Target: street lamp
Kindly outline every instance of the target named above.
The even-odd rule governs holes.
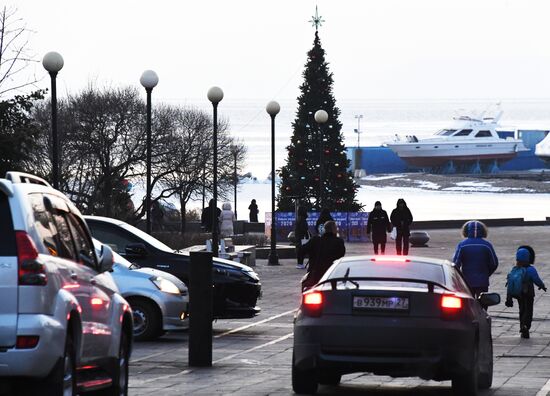
[[[218,257],[218,227],[217,204],[217,127],[218,129],[217,121],[217,107],[219,103],[223,98],[224,94],[222,89],[218,87],[211,87],[208,91],[207,96],[208,100],[212,103],[213,107],[213,199],[214,203],[212,207],[212,253],[214,257]]]
[[[355,117],[358,121],[358,128],[353,130],[355,131],[353,132],[357,133],[358,140],[357,147],[359,150],[360,144],[360,134],[362,133],[360,129],[360,122],[363,117],[363,115],[355,115]]]
[[[318,201],[319,205],[319,210],[323,209],[322,208],[323,190],[323,152],[324,148],[323,141],[322,125],[328,121],[328,113],[324,110],[317,110],[314,116],[315,120],[319,125],[319,143],[320,147],[319,158],[319,197]]]
[[[230,149],[234,160],[234,174],[233,178],[234,184],[234,211],[235,219],[237,219],[237,186],[238,184],[237,169],[238,149],[236,145],[231,145]]]
[[[279,265],[278,255],[276,249],[276,227],[275,204],[275,185],[276,181],[275,168],[275,118],[280,110],[280,106],[278,102],[274,101],[270,101],[266,106],[266,110],[271,118],[271,190],[271,210],[272,215],[271,226],[271,247],[268,259],[268,265]]]
[[[158,83],[159,79],[157,74],[151,70],[147,70],[142,73],[140,80],[141,85],[146,89],[147,97],[147,110],[146,151],[146,198],[145,202],[146,210],[146,232],[151,235],[151,160],[151,94],[153,89]]]
[[[49,72],[51,79],[51,85],[52,95],[51,99],[52,121],[52,173],[53,185],[55,189],[59,189],[59,160],[58,145],[57,122],[57,108],[56,85],[56,79],[57,73],[64,67],[64,61],[62,56],[59,53],[51,51],[44,55],[42,62],[44,68]]]

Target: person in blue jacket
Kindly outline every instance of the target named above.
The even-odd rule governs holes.
[[[462,272],[466,281],[476,298],[483,292],[487,292],[489,287],[489,278],[498,267],[498,259],[494,249],[491,243],[485,239],[488,233],[486,225],[479,221],[468,221],[462,228],[462,235],[466,238],[458,244],[452,261]]]
[[[534,300],[535,295],[534,284],[540,290],[547,291],[545,284],[540,278],[537,271],[533,266],[535,258],[534,250],[529,246],[521,246],[517,249],[516,256],[516,267],[524,268],[523,287],[520,295],[515,297],[518,301],[519,308],[520,328],[521,338],[530,338],[530,329],[532,324]],[[507,293],[507,297],[505,303],[506,307],[513,307],[513,303],[512,296]]]

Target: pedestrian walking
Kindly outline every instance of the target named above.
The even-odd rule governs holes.
[[[382,205],[380,201],[376,201],[373,210],[369,214],[367,224],[367,231],[373,244],[375,254],[379,254],[379,246],[381,255],[385,254],[385,248],[387,240],[387,232],[391,232],[392,226],[386,211],[382,209]]]
[[[327,221],[324,225],[324,233],[321,235],[316,235],[307,243],[301,247],[302,254],[309,255],[308,271],[302,281],[302,290],[312,287],[318,282],[334,262],[345,255],[346,250],[344,240],[337,236],[337,227],[335,221]]]
[[[219,218],[220,226],[220,233],[222,237],[228,237],[233,235],[233,223],[236,219],[230,203],[227,202],[222,205],[222,210]]]
[[[303,253],[301,248],[303,240],[308,240],[310,237],[307,221],[308,216],[306,207],[302,206],[299,206],[294,230],[295,234],[295,242],[297,258],[297,262],[296,269],[304,269],[304,259],[305,257]]]
[[[530,330],[532,322],[533,314],[535,290],[534,285],[546,292],[547,289],[544,283],[540,278],[537,271],[534,266],[534,250],[528,246],[520,246],[516,252],[516,264],[507,275],[507,295],[505,303],[506,307],[513,307],[513,298],[517,299],[519,308],[520,332],[522,338],[530,338]]]
[[[413,221],[413,217],[411,212],[407,206],[405,200],[401,198],[397,200],[396,208],[392,212],[390,217],[391,223],[396,228],[396,251],[397,255],[408,255],[409,245],[410,227]]]
[[[213,223],[212,219],[212,215],[214,206],[214,199],[210,199],[208,207],[204,208],[201,214],[201,226],[205,232],[212,232],[212,225]],[[216,218],[216,224],[219,224],[219,218],[221,214],[221,210],[219,208],[215,208]]]
[[[316,228],[317,235],[322,235],[324,232],[324,224],[328,221],[334,221],[334,220],[331,215],[329,209],[325,208],[323,208],[320,213],[320,215],[317,221],[316,220],[315,230]]]
[[[258,216],[259,210],[255,199],[252,199],[250,204],[248,208],[250,212],[249,213],[249,221],[252,222],[258,222]]]
[[[455,264],[462,272],[466,281],[477,299],[481,292],[487,292],[489,287],[489,278],[498,267],[498,258],[491,243],[486,240],[488,233],[486,225],[478,221],[467,221],[462,228],[462,235],[465,239],[457,244],[453,260]]]
[[[159,201],[154,201],[152,207],[151,213],[152,221],[152,230],[155,231],[162,231],[163,229],[164,217],[164,210],[162,206]]]

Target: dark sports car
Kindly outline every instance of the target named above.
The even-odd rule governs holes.
[[[474,299],[461,273],[450,261],[408,256],[361,256],[342,259],[333,265],[315,287],[303,293],[302,303],[295,317],[292,371],[292,384],[295,392],[309,394],[317,392],[318,384],[338,385],[342,375],[355,372],[368,372],[395,377],[415,376],[438,381],[451,380],[456,395],[477,395],[477,389],[491,388],[493,372],[493,353],[491,331],[491,319],[484,308],[500,303],[500,295],[492,293],[482,293],[478,300]]]
[[[190,257],[186,254],[175,251],[153,237],[138,229],[122,221],[110,218],[94,216],[84,216],[93,237],[108,245],[114,250],[129,261],[143,267],[151,267],[170,273],[189,285]],[[228,260],[214,258],[213,263],[214,303],[213,312],[215,318],[246,318],[253,317],[260,312],[260,308],[256,306],[257,301],[261,294],[261,284],[258,276],[250,267]]]

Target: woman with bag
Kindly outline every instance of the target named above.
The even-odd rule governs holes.
[[[295,246],[296,246],[297,262],[296,269],[304,269],[304,255],[301,250],[302,243],[307,241],[310,237],[307,221],[308,216],[306,207],[302,206],[299,206],[294,230]]]
[[[309,242],[301,247],[302,254],[309,254],[309,260],[308,271],[302,280],[302,290],[314,287],[334,262],[344,256],[346,251],[343,239],[337,236],[337,227],[335,221],[327,221],[324,225],[324,232],[321,236],[317,235],[311,238]]]

